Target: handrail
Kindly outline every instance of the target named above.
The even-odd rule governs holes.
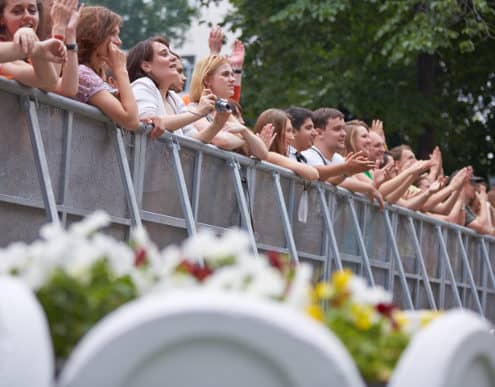
[[[8,234],[0,237],[0,245],[19,238],[31,239],[48,216],[65,224],[101,206],[109,212],[113,223],[111,229],[119,238],[126,238],[131,224],[145,224],[154,240],[162,245],[179,241],[203,226],[220,232],[231,225],[242,227],[248,231],[253,252],[271,250],[289,253],[294,261],[309,260],[326,279],[336,268],[349,267],[376,283],[393,290],[399,303],[408,308],[463,306],[495,320],[495,311],[488,306],[495,301],[495,238],[396,205],[386,204],[384,213],[365,196],[322,182],[308,182],[284,168],[215,147],[193,139],[167,133],[152,142],[143,133],[122,131],[96,108],[61,96],[22,86],[16,82],[0,78],[0,91],[25,101],[28,111],[15,106],[15,100],[9,99],[13,109],[3,114],[18,114],[19,127],[14,134],[5,122],[0,124],[7,145],[0,159],[14,171],[12,180],[0,173],[0,224]],[[297,209],[301,200],[311,201],[309,222],[298,218]],[[20,149],[10,156],[19,158],[22,168],[11,162],[8,145]],[[12,218],[21,226],[17,229],[7,222]],[[33,145],[26,147],[26,138],[33,140]]]

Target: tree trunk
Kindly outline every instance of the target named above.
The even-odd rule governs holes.
[[[434,55],[426,54],[423,53],[418,56],[417,61],[417,83],[418,89],[425,99],[431,103],[434,103],[433,99],[434,91],[435,71],[437,59]],[[428,119],[429,117],[425,114],[426,119],[423,123],[423,132],[419,138],[417,153],[418,160],[428,158],[435,145],[434,140],[434,132],[436,129],[432,123]]]

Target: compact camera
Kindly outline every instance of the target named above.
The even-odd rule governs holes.
[[[215,110],[218,112],[230,112],[232,111],[232,107],[228,100],[224,99],[217,99],[215,103]]]

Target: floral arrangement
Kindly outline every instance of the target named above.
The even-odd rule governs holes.
[[[229,230],[220,238],[209,232],[203,232],[187,240],[181,248],[171,246],[160,252],[150,240],[143,228],[133,229],[130,244],[118,241],[98,231],[110,223],[109,216],[102,212],[96,212],[81,222],[74,224],[66,231],[59,225],[50,224],[43,226],[40,232],[41,239],[31,244],[15,243],[0,252],[0,275],[14,275],[24,281],[35,293],[44,309],[49,324],[57,360],[63,362],[83,335],[103,317],[125,303],[152,292],[201,287],[206,289],[241,292],[249,296],[272,299],[290,304],[303,309],[308,305],[311,271],[309,266],[303,265],[296,267],[276,254],[265,257],[254,257],[250,251],[247,235],[239,230]]]
[[[130,243],[117,241],[99,231],[110,223],[109,216],[102,212],[96,212],[81,222],[74,224],[66,231],[59,225],[46,225],[40,230],[41,239],[31,244],[16,243],[0,251],[0,275],[13,275],[19,277],[34,291],[45,311],[49,324],[57,360],[63,362],[83,335],[103,317],[125,303],[153,292],[163,292],[180,289],[186,290],[200,287],[205,290],[239,292],[248,297],[257,297],[285,303],[321,321],[339,337],[351,354],[364,378],[369,381],[384,381],[388,379],[400,355],[407,345],[412,334],[436,316],[428,312],[408,318],[392,304],[392,296],[380,287],[369,288],[364,281],[347,270],[334,273],[331,281],[311,286],[312,270],[308,264],[301,263],[296,266],[285,257],[275,253],[253,256],[246,233],[236,229],[227,230],[220,238],[207,230],[186,240],[181,247],[171,246],[159,251],[142,227],[132,230]]]
[[[420,313],[415,313],[413,319],[398,309],[392,302],[392,295],[381,287],[368,287],[364,279],[356,276],[349,270],[334,272],[330,282],[321,282],[314,287],[312,298],[313,302],[307,312],[316,319],[322,322],[339,337],[355,361],[364,379],[370,382],[383,382],[388,380],[398,360],[414,334],[436,317],[436,312],[424,311]]]

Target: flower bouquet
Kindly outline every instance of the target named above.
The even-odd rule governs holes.
[[[13,275],[25,282],[35,293],[46,314],[58,364],[63,363],[82,336],[105,316],[127,302],[153,292],[181,289],[185,290],[200,287],[206,290],[240,292],[252,297],[266,298],[291,304],[303,310],[309,302],[311,269],[304,264],[296,267],[276,254],[265,257],[254,257],[250,250],[247,236],[239,230],[229,230],[220,238],[209,232],[203,232],[187,240],[182,247],[171,246],[160,252],[150,240],[143,228],[133,229],[130,244],[118,241],[98,231],[109,224],[110,218],[103,212],[97,212],[66,230],[58,225],[46,225],[40,230],[41,239],[31,244],[16,243],[0,251],[0,275]]]
[[[313,291],[313,303],[308,309],[309,314],[326,325],[343,343],[353,358],[364,379],[368,382],[375,383],[383,383],[389,379],[398,360],[414,334],[422,327],[436,317],[436,313],[426,311],[422,312],[412,319],[392,304],[392,295],[379,286],[373,287],[368,287],[363,279],[354,275],[350,270],[334,272],[330,282],[323,282],[316,285]]]

